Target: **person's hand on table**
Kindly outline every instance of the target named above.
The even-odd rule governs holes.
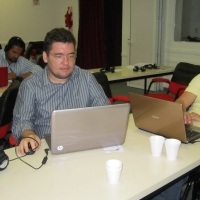
[[[18,146],[18,153],[24,155],[26,151],[27,153],[29,150],[28,144],[30,143],[31,147],[34,151],[36,151],[40,148],[41,142],[40,138],[32,131],[31,130],[28,130],[24,131],[21,135],[21,140],[19,145]]]

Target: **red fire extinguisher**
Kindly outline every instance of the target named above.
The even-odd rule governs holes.
[[[70,30],[71,29],[73,24],[72,17],[72,7],[68,7],[67,14],[66,12],[65,19],[65,26]]]

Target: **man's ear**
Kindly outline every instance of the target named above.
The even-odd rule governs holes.
[[[48,63],[48,57],[45,51],[44,50],[42,56],[43,54],[43,61],[46,63]]]

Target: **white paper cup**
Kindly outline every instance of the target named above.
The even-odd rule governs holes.
[[[151,151],[153,156],[158,157],[160,156],[163,148],[163,146],[165,139],[163,136],[153,135],[154,136],[150,136]]]
[[[167,157],[169,160],[176,160],[179,150],[181,143],[181,141],[176,139],[166,139],[165,144],[166,151]]]
[[[106,168],[109,182],[113,184],[118,182],[119,180],[122,168],[122,162],[120,160],[112,159],[110,161],[109,159],[106,163]]]

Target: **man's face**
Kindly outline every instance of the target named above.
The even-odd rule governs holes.
[[[7,53],[6,51],[6,58],[9,64],[14,63],[12,62],[17,62],[17,59],[20,57],[23,50],[23,48],[19,47],[14,45]]]
[[[50,51],[49,55],[46,54],[46,52],[43,52],[43,56],[44,62],[48,63],[48,75],[50,79],[53,83],[64,83],[68,78],[70,76],[74,69],[75,63],[75,49],[73,43],[67,43],[55,42],[52,44],[52,48]]]

